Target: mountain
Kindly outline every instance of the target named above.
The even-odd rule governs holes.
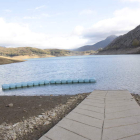
[[[111,43],[106,47],[98,52],[98,54],[140,54],[140,25],[138,26],[134,29],[128,32],[128,33],[118,37],[119,38],[117,38]]]
[[[34,58],[49,57],[54,57],[65,56],[80,55],[90,55],[95,53],[95,51],[89,51],[81,52],[73,51],[58,49],[41,49],[29,47],[24,47],[12,48],[8,48],[0,47],[0,56],[9,57],[11,57],[15,59],[23,59]]]
[[[73,51],[85,51],[92,50],[97,51],[97,50],[105,47],[113,41],[117,36],[113,35],[110,36],[106,38],[106,39],[96,43],[97,44],[91,45],[87,45],[76,49]]]

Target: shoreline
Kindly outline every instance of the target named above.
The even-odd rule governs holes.
[[[0,56],[0,65],[8,64],[15,63],[24,62],[26,60],[21,60],[15,59],[8,57],[4,57]]]
[[[0,115],[1,113],[0,122],[0,137],[4,140],[20,140],[38,140],[41,136],[47,132],[70,112],[87,97],[90,93],[81,93],[83,94],[71,95],[66,95],[52,96],[54,95],[46,96],[0,96]],[[131,94],[138,104],[140,105],[140,95],[131,93]]]
[[[59,121],[67,114],[72,110],[91,93],[84,93],[82,94],[72,95],[68,95],[52,96],[54,95],[46,96],[0,96],[0,115],[1,113],[0,122],[0,137],[4,140],[20,140],[27,140],[31,139],[34,140],[38,140],[42,135],[48,131]]]

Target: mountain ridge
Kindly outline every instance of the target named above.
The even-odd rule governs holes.
[[[116,38],[118,37],[114,35],[110,35],[112,36],[109,36],[105,39],[96,43],[92,45],[86,45],[76,49],[73,50],[75,51],[87,51],[92,50],[96,51],[107,46],[109,44]]]
[[[42,49],[30,47],[22,47],[12,48],[8,48],[0,47],[0,56],[9,57],[19,59],[21,58],[22,59],[35,58],[50,57],[68,56],[79,55],[88,55],[93,54],[96,52],[94,51],[90,51],[80,52],[67,50],[59,49]]]
[[[106,47],[98,52],[98,54],[140,54],[140,25],[138,26],[132,30],[125,34],[118,37],[113,41]]]

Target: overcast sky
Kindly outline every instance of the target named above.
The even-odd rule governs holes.
[[[13,47],[22,47],[27,46],[41,48],[51,48],[70,49],[83,46],[89,44],[93,44],[105,38],[110,35],[120,35],[126,33],[140,24],[140,0],[0,0],[0,46]]]

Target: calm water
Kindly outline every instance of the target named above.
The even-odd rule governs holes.
[[[140,94],[140,55],[114,55],[100,56],[94,55],[96,56],[85,56],[65,57],[49,58],[31,59],[25,62],[21,63],[16,63],[5,65],[0,65],[0,86],[5,83],[7,84],[28,81],[44,80],[44,79],[48,80],[55,79],[69,79],[88,78],[95,77],[98,83],[82,84],[60,85],[40,86],[42,87],[27,88],[15,90],[11,90],[3,91],[0,88],[0,95],[40,95],[57,94],[55,95],[62,94],[74,94],[81,93],[90,92],[96,89],[105,90],[115,90],[119,89],[122,90],[126,89],[133,93]]]

